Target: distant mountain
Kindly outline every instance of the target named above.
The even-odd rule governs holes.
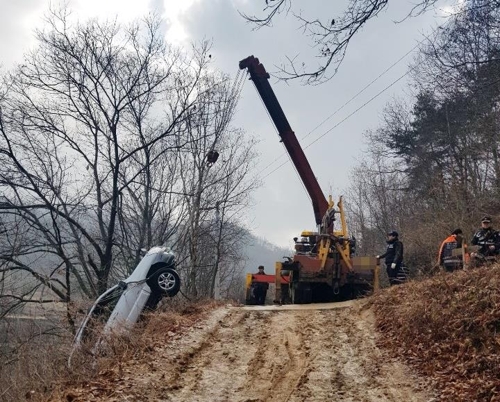
[[[279,247],[269,242],[250,233],[249,236],[250,239],[244,251],[247,258],[245,268],[245,273],[252,273],[256,272],[259,265],[264,265],[266,274],[274,274],[275,270],[275,263],[278,261],[283,261],[283,256],[292,256],[293,251],[290,249]]]

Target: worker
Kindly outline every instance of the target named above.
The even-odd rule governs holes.
[[[258,282],[260,281],[254,279],[251,286],[252,286],[252,290],[256,305],[264,305],[265,303],[268,287],[269,289],[269,284],[266,282]],[[258,272],[252,275],[265,275],[264,268],[262,265],[258,267]]]
[[[438,265],[443,266],[446,271],[449,272],[462,268],[464,263],[462,255],[454,255],[453,250],[457,249],[466,248],[465,242],[463,238],[463,233],[461,229],[455,229],[442,243],[438,255]],[[464,249],[464,256],[466,253]]]
[[[491,224],[491,217],[486,216],[481,219],[481,227],[474,235],[471,242],[472,245],[479,246],[479,250],[477,252],[471,253],[471,258],[476,260],[475,266],[479,261],[483,262],[487,259],[491,259],[497,256],[500,250],[500,235],[498,231],[494,230]]]
[[[386,239],[387,247],[386,252],[382,255],[377,255],[376,258],[379,259],[385,258],[386,269],[389,280],[391,286],[402,283],[398,280],[398,275],[401,270],[403,259],[403,243],[399,240],[399,236],[397,231],[392,231],[387,233],[387,241]]]

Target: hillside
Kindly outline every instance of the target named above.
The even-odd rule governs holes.
[[[19,369],[32,374],[23,384],[11,381],[17,388],[30,390],[30,399],[44,401],[254,401],[325,401],[329,400],[358,401],[457,401],[500,401],[500,265],[434,276],[383,290],[370,298],[330,305],[246,307],[209,301],[186,305],[179,299],[172,299],[127,336],[110,342],[106,355],[95,361],[85,349],[70,371],[65,368],[70,338],[59,337],[57,346],[39,345],[37,351],[26,349],[30,357],[37,353],[46,357],[50,348],[51,363],[45,360],[37,372],[27,358]],[[9,376],[14,373],[10,365]]]
[[[204,401],[290,401],[391,401],[428,402],[432,395],[425,387],[422,380],[412,375],[409,369],[376,346],[373,315],[363,307],[366,302],[349,302],[341,304],[302,309],[218,307],[201,315],[189,328],[182,329],[181,323],[186,320],[174,320],[173,326],[168,324],[169,314],[152,318],[146,330],[147,348],[143,338],[134,352],[128,351],[128,360],[107,367],[94,379],[78,386],[60,390],[50,399],[60,401],[183,401],[187,402]]]
[[[377,329],[381,334],[378,345],[398,356],[417,368],[421,374],[433,379],[441,392],[441,401],[500,401],[500,265],[446,274],[442,273],[430,279],[408,283],[402,286],[384,290],[372,300],[374,312],[377,318]]]

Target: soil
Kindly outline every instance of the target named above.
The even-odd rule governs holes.
[[[433,395],[423,380],[418,378],[402,363],[389,357],[377,347],[372,313],[362,302],[356,301],[335,305],[309,306],[296,309],[279,307],[265,308],[260,307],[244,308],[225,306],[212,311],[206,319],[198,323],[183,334],[165,334],[152,341],[150,359],[125,363],[107,379],[105,373],[99,384],[89,384],[86,388],[72,391],[70,400],[103,401],[225,401],[254,402],[343,401],[347,402],[396,401],[429,402]]]

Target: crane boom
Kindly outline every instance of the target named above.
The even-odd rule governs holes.
[[[251,79],[254,83],[278,131],[280,137],[311,199],[315,216],[316,224],[321,225],[324,216],[328,210],[329,204],[320,187],[305,155],[270,85],[268,81],[270,77],[265,68],[255,56],[250,56],[239,62],[239,69],[247,69],[250,75]]]

